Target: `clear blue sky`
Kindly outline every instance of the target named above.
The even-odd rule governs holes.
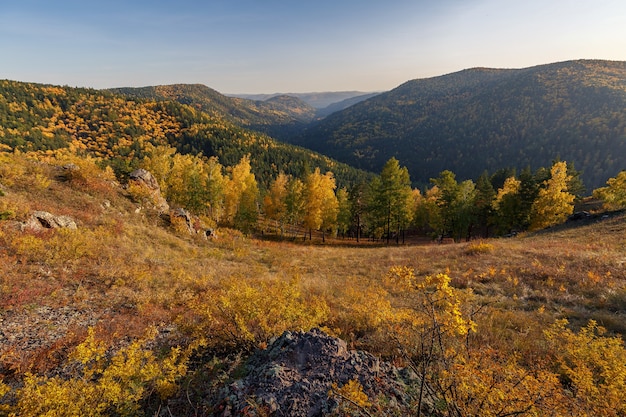
[[[366,91],[388,90],[408,80],[440,75],[472,67],[518,68],[579,58],[620,60],[626,61],[626,0],[376,0],[172,0],[0,0],[0,78],[5,79],[97,88],[183,83],[202,83],[223,93],[263,93],[355,90]]]

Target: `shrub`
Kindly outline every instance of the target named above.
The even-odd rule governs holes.
[[[326,320],[329,313],[328,305],[318,297],[302,295],[300,280],[296,277],[289,281],[273,280],[237,277],[232,277],[223,282],[222,287],[210,293],[207,297],[196,301],[193,307],[198,322],[191,330],[199,335],[207,335],[218,348],[233,347],[250,349],[267,343],[271,337],[277,336],[287,330],[307,330],[320,325]]]
[[[86,340],[78,346],[70,357],[70,365],[77,373],[70,378],[38,376],[27,374],[22,388],[17,390],[17,404],[15,408],[15,415],[25,416],[58,415],[87,416],[102,416],[111,415],[130,416],[139,414],[141,401],[154,391],[162,398],[166,398],[174,394],[177,388],[175,381],[186,374],[186,364],[190,353],[174,347],[166,358],[158,359],[152,351],[146,348],[147,343],[155,337],[156,331],[152,331],[143,339],[134,341],[113,355],[107,355],[107,349],[103,342],[97,340],[94,331],[90,329]]]
[[[469,244],[465,249],[465,253],[469,255],[476,255],[490,253],[494,251],[494,247],[492,244],[483,242],[484,241],[479,241],[481,242]]]

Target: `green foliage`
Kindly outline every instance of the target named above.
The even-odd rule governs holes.
[[[319,122],[294,142],[369,171],[378,172],[390,157],[395,156],[407,167],[414,182],[420,185],[425,184],[443,169],[452,169],[461,180],[476,178],[485,170],[493,172],[504,167],[517,168],[547,166],[558,156],[576,164],[586,185],[595,188],[626,165],[626,143],[624,139],[626,92],[623,87],[626,76],[626,62],[580,60],[520,69],[505,70],[474,68],[443,76],[409,81],[395,89],[355,105]]]
[[[370,184],[368,213],[369,219],[369,227],[375,230],[385,230],[388,242],[390,238],[392,231],[396,233],[396,239],[398,239],[401,231],[407,227],[412,220],[414,212],[412,193],[409,174],[406,167],[400,167],[398,160],[392,157],[384,166],[379,177],[375,178]]]
[[[219,106],[203,112],[187,105],[165,99],[176,100],[181,97],[169,91],[155,97],[163,101],[148,100],[146,95],[142,98],[130,98],[102,91],[6,81],[0,81],[0,146],[23,151],[51,151],[64,148],[106,158],[119,177],[125,177],[145,154],[147,145],[173,145],[180,153],[218,157],[221,163],[230,166],[237,164],[244,155],[250,155],[253,173],[266,185],[281,171],[297,176],[305,164],[322,167],[326,171],[332,170],[343,185],[367,178],[367,174],[316,153],[276,141],[265,135],[247,130],[234,122],[228,113],[244,102],[216,94],[224,100],[233,102],[227,107]]]

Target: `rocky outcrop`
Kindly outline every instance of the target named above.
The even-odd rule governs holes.
[[[334,382],[339,388],[352,380],[357,380],[362,385],[364,393],[371,399],[382,397],[390,410],[399,415],[408,410],[410,400],[406,386],[409,373],[402,371],[366,352],[348,350],[345,341],[332,337],[317,329],[306,332],[286,332],[264,350],[256,352],[247,363],[248,375],[232,383],[223,390],[217,416],[257,415],[258,413],[249,414],[252,407],[262,411],[268,415],[301,417],[323,416],[333,412],[339,405],[337,397],[328,394]],[[432,402],[424,401],[425,412],[421,415],[427,416]],[[417,377],[414,373],[412,383],[416,383]]]
[[[22,230],[26,229],[37,230],[62,228],[73,229],[77,229],[77,226],[75,222],[71,217],[62,215],[57,216],[45,211],[34,211],[26,222],[21,225]]]
[[[162,196],[159,184],[155,177],[148,171],[144,169],[138,169],[130,173],[129,178],[129,182],[134,184],[139,187],[143,188],[147,191],[148,199],[143,202],[148,204],[160,214],[168,212],[170,207],[165,198]]]
[[[169,214],[170,223],[181,225],[190,234],[197,234],[208,239],[217,239],[217,235],[213,229],[206,227],[198,216],[193,215],[188,211],[182,208],[177,208],[170,211]]]

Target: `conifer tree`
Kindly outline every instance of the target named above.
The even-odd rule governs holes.
[[[476,197],[474,202],[475,208],[476,220],[483,236],[488,238],[489,234],[489,229],[493,223],[495,215],[493,207],[493,202],[495,198],[496,194],[486,170],[478,179],[476,185]]]
[[[399,235],[410,223],[414,213],[412,193],[409,174],[406,167],[400,167],[399,162],[396,158],[392,158],[387,161],[382,170],[380,176],[375,178],[371,184],[372,199],[370,201],[370,210],[374,220],[374,224],[378,230],[385,230],[388,244],[393,230],[396,234],[396,242],[399,243]]]

